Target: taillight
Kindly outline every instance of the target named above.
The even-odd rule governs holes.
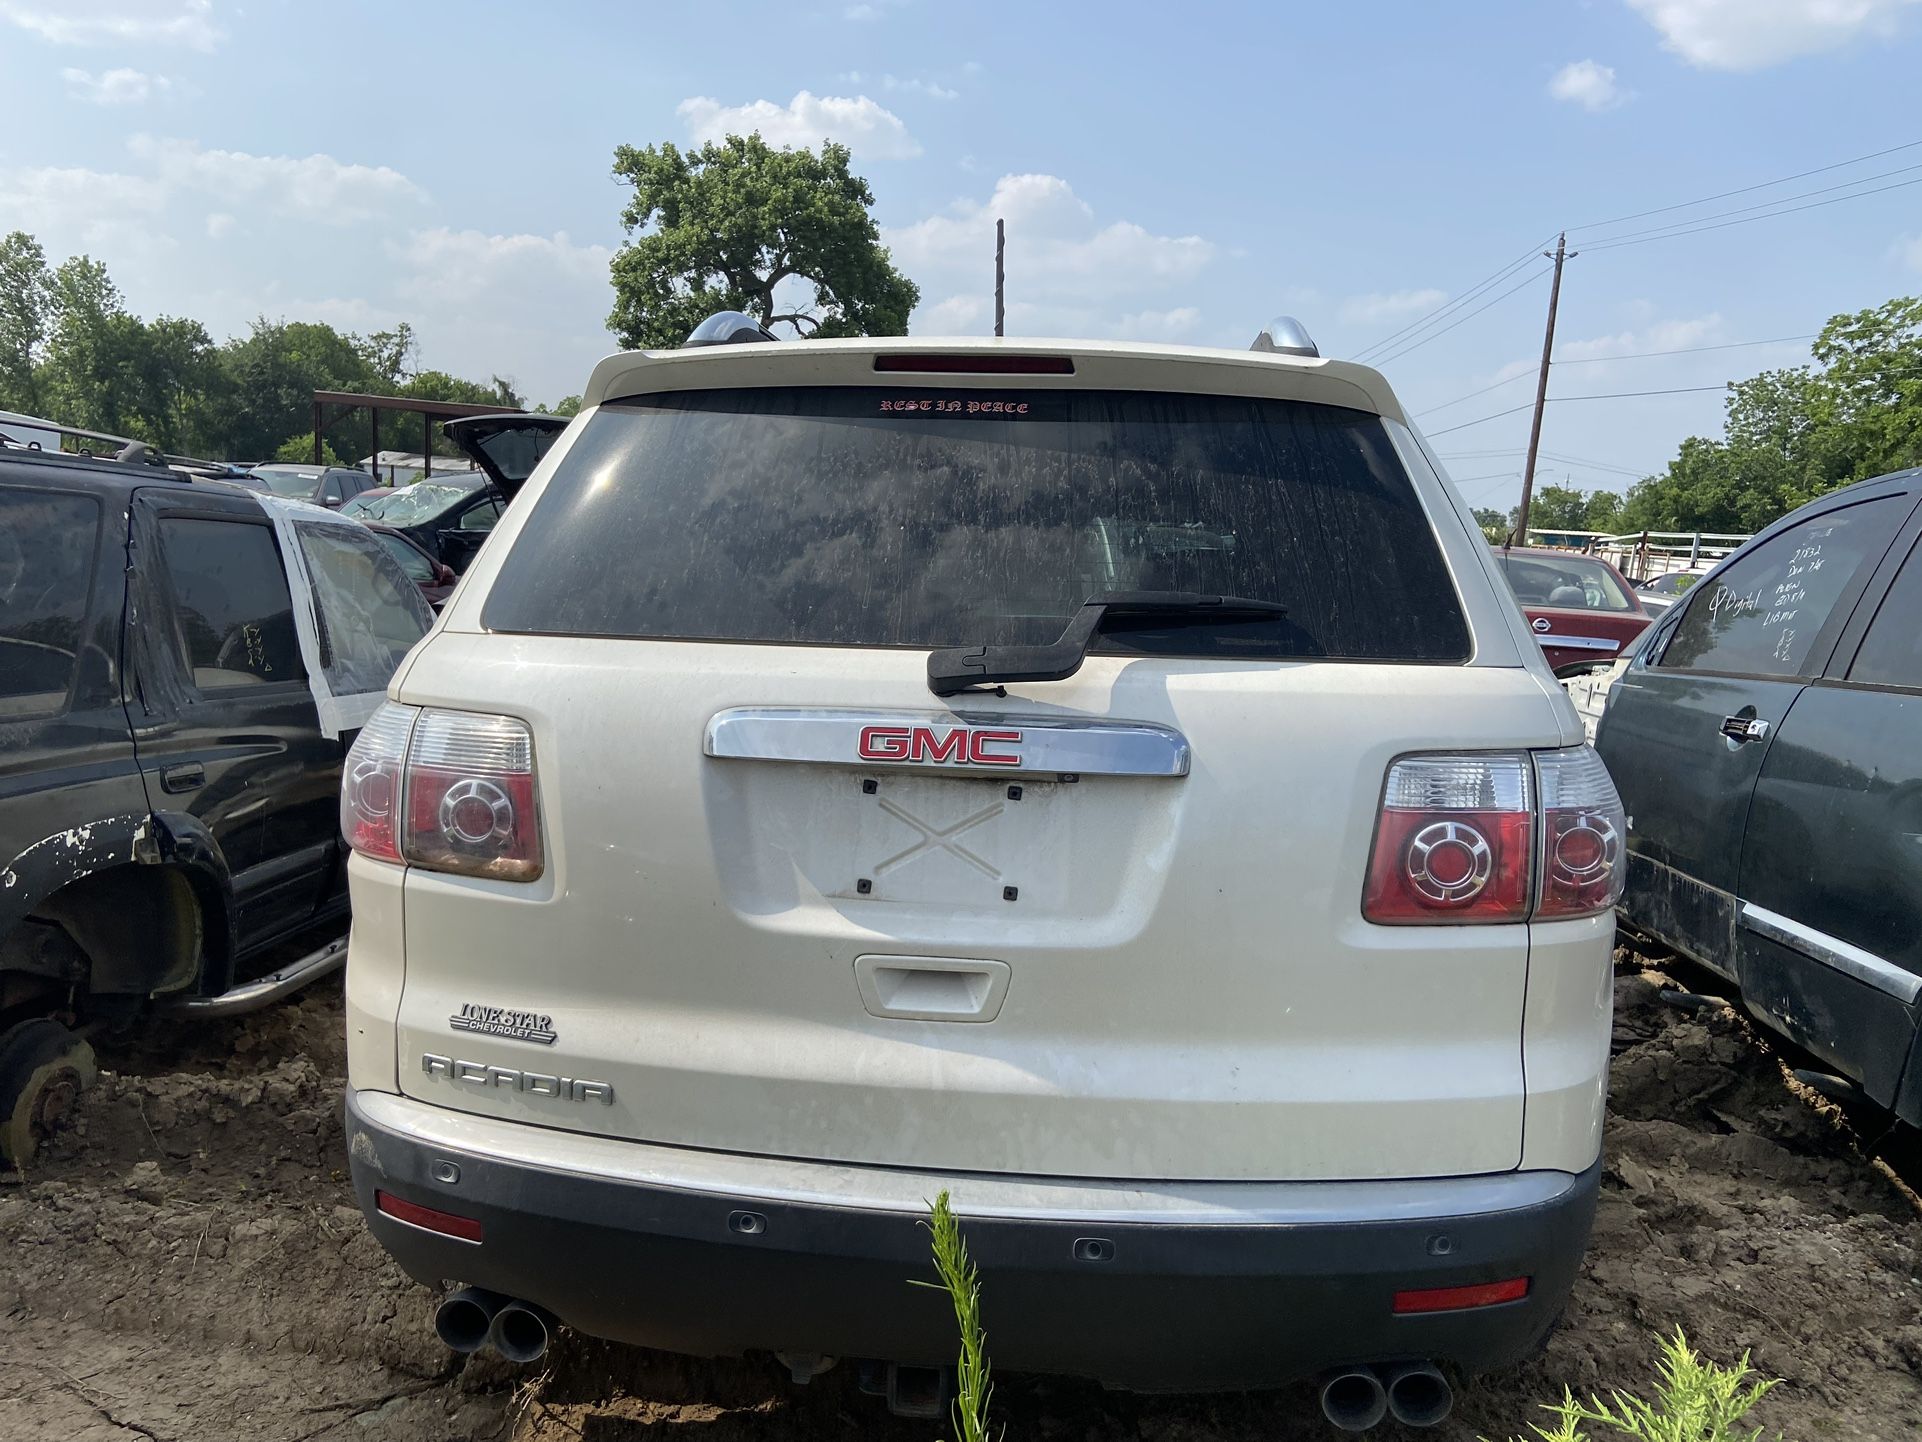
[[[343,768],[340,811],[343,836],[352,850],[385,861],[400,861],[398,826],[402,789],[402,775],[409,736],[419,710],[384,702],[361,730],[347,756]]]
[[[1541,886],[1535,915],[1543,919],[1561,919],[1598,914],[1612,909],[1620,898],[1623,882],[1623,841],[1626,825],[1623,806],[1601,758],[1592,748],[1584,746],[1536,755],[1542,818]]]
[[[530,732],[525,723],[510,717],[385,704],[375,713],[349,753],[342,780],[342,829],[351,847],[365,855],[455,873],[518,881],[536,880],[544,870]]]
[[[1394,763],[1389,772],[1362,907],[1367,920],[1383,924],[1474,924],[1524,920],[1529,911],[1534,819],[1528,759],[1519,754],[1409,756]]]
[[[1478,924],[1573,918],[1607,912],[1620,897],[1624,812],[1602,761],[1585,746],[1550,752],[1425,755],[1400,758],[1390,767],[1364,891],[1363,914],[1368,921],[1386,925]]]

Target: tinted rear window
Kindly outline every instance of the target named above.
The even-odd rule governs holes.
[[[8,489],[0,491],[0,721],[55,713],[65,705],[77,664],[81,627],[88,603],[100,522],[100,506],[89,496]]]
[[[1283,621],[1110,624],[1094,649],[1149,654],[1458,662],[1470,649],[1464,617],[1431,528],[1378,416],[1278,400],[1113,392],[796,388],[675,393],[608,404],[589,420],[527,519],[483,607],[487,628],[515,632],[916,648],[1052,642],[1088,596],[1119,590],[1181,590],[1278,600],[1290,609]]]

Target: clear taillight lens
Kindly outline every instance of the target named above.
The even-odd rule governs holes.
[[[1623,854],[1626,825],[1624,809],[1603,761],[1590,746],[1536,754],[1542,816],[1541,881],[1536,916],[1547,920],[1599,914],[1613,908],[1621,895],[1624,873]]]
[[[1480,924],[1526,920],[1530,909],[1534,840],[1531,770],[1527,757],[1517,754],[1408,756],[1393,763],[1388,776],[1363,899],[1363,916],[1377,924]]]
[[[361,730],[347,756],[343,768],[340,811],[342,833],[350,848],[365,855],[387,861],[400,861],[398,829],[407,744],[419,710],[384,702]]]
[[[534,778],[532,736],[525,723],[510,717],[430,709],[422,710],[414,726],[408,754],[401,848],[405,861],[432,869],[516,881],[534,880],[544,869]]]
[[[349,846],[365,856],[442,871],[528,882],[544,872],[530,732],[524,722],[509,717],[383,704],[362,729],[346,759],[342,777],[341,826]]]

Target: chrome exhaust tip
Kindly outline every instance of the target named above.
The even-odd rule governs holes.
[[[487,1343],[496,1316],[507,1300],[501,1295],[474,1287],[464,1287],[443,1298],[434,1312],[434,1329],[443,1344],[458,1353],[471,1354]]]
[[[1338,1429],[1350,1432],[1367,1431],[1382,1422],[1388,1413],[1388,1397],[1380,1378],[1370,1369],[1357,1367],[1339,1371],[1329,1376],[1321,1386],[1319,1396],[1325,1418]]]
[[[547,1350],[555,1322],[546,1310],[534,1304],[518,1301],[509,1301],[495,1313],[487,1339],[502,1357],[514,1363],[528,1363],[539,1359]]]
[[[1411,1363],[1387,1369],[1385,1383],[1388,1410],[1397,1422],[1410,1427],[1425,1428],[1439,1425],[1452,1411],[1452,1387],[1444,1375],[1430,1363]]]

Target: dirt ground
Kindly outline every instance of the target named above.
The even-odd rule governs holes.
[[[101,1045],[104,1076],[77,1125],[27,1175],[0,1178],[0,1440],[366,1442],[616,1442],[673,1436],[692,1442],[785,1442],[829,1438],[934,1438],[939,1424],[891,1419],[842,1369],[795,1389],[765,1359],[697,1363],[564,1336],[539,1370],[451,1356],[432,1337],[430,1293],[406,1280],[364,1233],[346,1179],[338,1110],[344,1059],[337,982],[300,1001],[236,1022],[152,1023],[134,1046]],[[1794,1440],[1922,1437],[1922,1218],[1913,1193],[1864,1156],[1838,1113],[1787,1083],[1776,1057],[1726,1007],[1680,1008],[1658,997],[1670,979],[1625,955],[1620,969],[1607,1175],[1592,1249],[1566,1319],[1542,1357],[1519,1370],[1472,1381],[1437,1440],[1518,1434],[1562,1388],[1644,1387],[1655,1334],[1681,1325],[1703,1350],[1726,1360],[1749,1348],[1759,1369],[1785,1379],[1754,1419]],[[1233,1442],[1331,1436],[1306,1386],[1266,1395],[1142,1400],[1068,1383],[1003,1378],[996,1399],[1009,1438],[1093,1442],[1124,1438]],[[993,1340],[993,1276],[987,1276],[983,1311]]]

